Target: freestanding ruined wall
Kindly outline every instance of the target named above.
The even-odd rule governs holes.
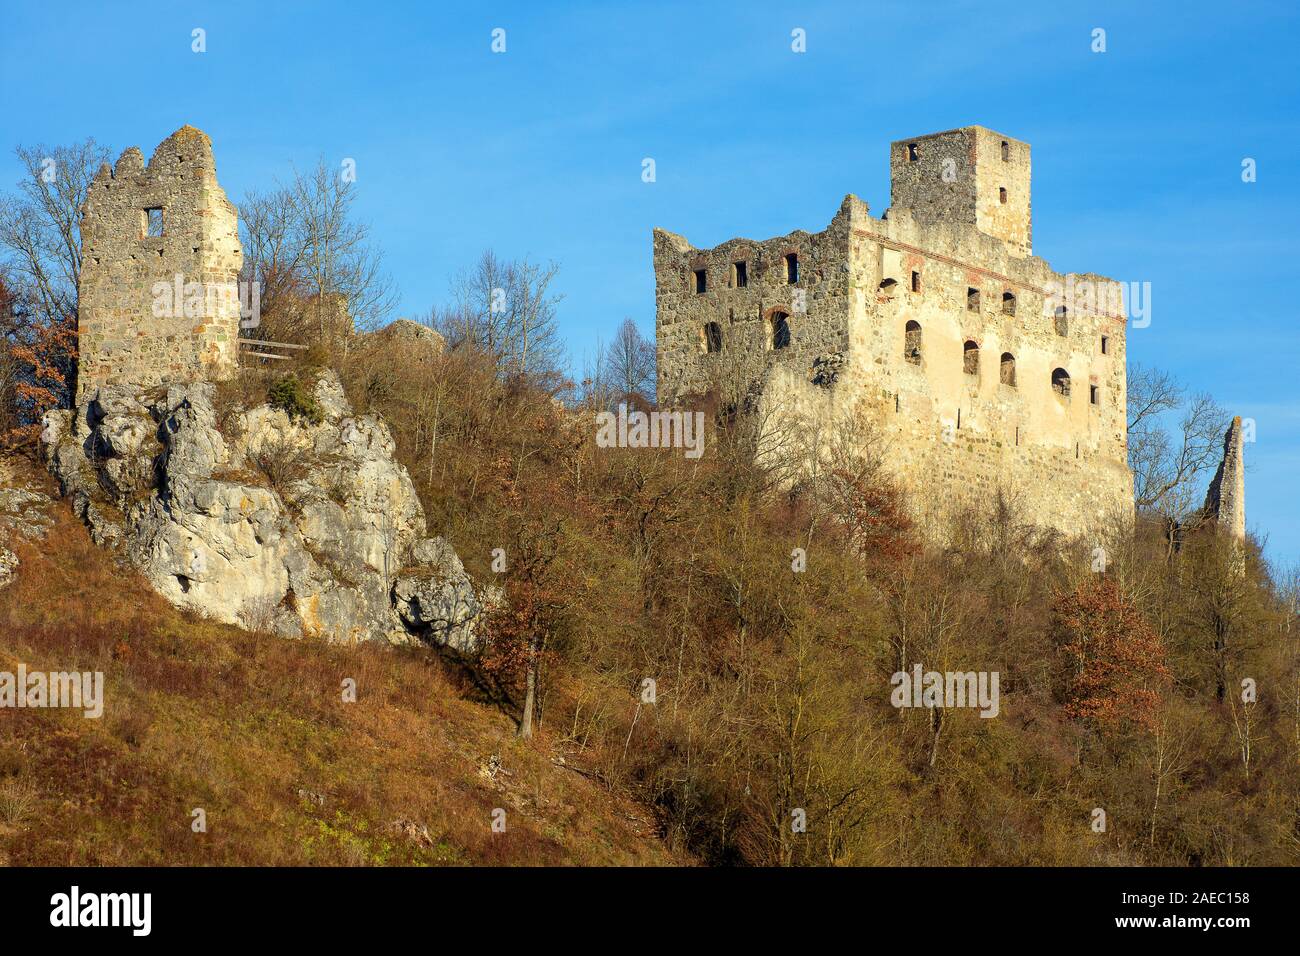
[[[82,262],[79,280],[79,405],[101,385],[148,385],[228,378],[236,367],[240,310],[237,283],[242,260],[235,209],[218,184],[210,139],[199,130],[186,125],[158,146],[147,166],[138,147],[125,150],[114,167],[102,166],[90,187],[81,213]]]
[[[1241,416],[1236,416],[1225,434],[1223,456],[1207,492],[1205,512],[1218,523],[1220,527],[1238,541],[1244,540],[1246,535],[1244,453],[1243,423]]]
[[[1031,253],[1029,145],[978,126],[891,144],[893,206],[878,220],[857,197],[849,195],[825,232],[799,232],[763,242],[735,239],[711,249],[696,249],[683,237],[657,229],[654,235],[659,400],[666,405],[720,386],[736,394],[760,395],[765,410],[795,410],[819,427],[850,411],[864,412],[876,422],[886,465],[907,490],[916,511],[938,518],[954,507],[988,505],[1000,491],[1017,501],[1023,517],[1073,536],[1096,534],[1132,516],[1132,477],[1126,461],[1125,318],[1117,282],[1091,274],[1059,274]]]

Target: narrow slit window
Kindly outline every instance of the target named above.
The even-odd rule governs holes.
[[[919,151],[918,144],[912,143],[907,145],[907,154],[908,162],[916,162],[919,158]]]
[[[747,262],[743,261],[736,261],[733,267],[733,277],[735,287],[740,288],[747,287]]]
[[[999,187],[999,199],[1001,204],[1006,204],[1008,201],[1008,193],[1006,187]]]
[[[784,312],[775,312],[771,319],[771,349],[777,350],[789,347],[791,340],[791,336],[788,319],[788,314]]]
[[[1090,385],[1089,390],[1090,404],[1095,405],[1100,405],[1100,393],[1099,386],[1095,385]]]
[[[1101,354],[1105,355],[1108,354],[1108,336],[1101,336],[1100,345]]]
[[[793,284],[797,283],[799,276],[799,268],[798,257],[796,253],[788,253],[785,257],[786,272],[787,284]]]
[[[920,293],[922,289],[921,284],[921,274],[917,271],[911,271],[911,291],[915,293]]]
[[[704,344],[706,353],[716,353],[722,351],[722,330],[721,326],[718,322],[714,321],[706,324],[704,328]]]
[[[1009,143],[1006,141],[1001,141],[1001,159],[1005,162],[1009,161],[1010,155]]]
[[[904,356],[907,362],[914,365],[922,365],[922,332],[920,324],[913,320],[907,322],[905,328]]]

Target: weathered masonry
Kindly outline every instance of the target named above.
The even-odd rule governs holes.
[[[953,505],[985,506],[1002,490],[1036,523],[1073,535],[1090,535],[1132,518],[1132,477],[1126,461],[1125,319],[1118,283],[1092,274],[1058,274],[1031,252],[1030,145],[976,125],[891,144],[892,206],[877,220],[854,194],[847,196],[828,228],[815,234],[799,231],[764,241],[733,239],[711,249],[697,249],[679,235],[655,229],[656,323],[660,402],[677,405],[713,388],[759,397],[764,407],[792,410],[819,427],[850,411],[865,413],[878,424],[887,464],[907,489],[919,514],[936,518]]]
[[[240,311],[237,283],[242,260],[235,209],[217,182],[212,146],[205,133],[186,125],[159,145],[146,166],[139,148],[127,148],[112,169],[104,163],[91,185],[81,213],[82,262],[79,280],[79,405],[101,385],[152,385],[228,378],[235,370]]]

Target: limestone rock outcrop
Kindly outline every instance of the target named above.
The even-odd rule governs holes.
[[[311,635],[334,641],[428,642],[470,655],[480,648],[484,602],[449,543],[426,535],[425,516],[408,473],[395,459],[393,435],[379,418],[354,415],[336,375],[325,370],[309,387],[311,416],[272,406],[217,408],[216,386],[205,382],[157,387],[101,386],[73,412],[51,412],[45,417],[43,440],[49,466],[98,543],[119,549],[167,600],[226,622],[289,636]]]

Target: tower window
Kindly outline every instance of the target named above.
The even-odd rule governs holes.
[[[1056,308],[1054,318],[1055,331],[1058,336],[1067,337],[1069,333],[1069,323],[1067,307],[1063,306]]]
[[[892,278],[886,277],[879,284],[879,290],[887,298],[892,298],[896,292],[898,284],[896,280]]]
[[[747,287],[747,263],[744,261],[736,261],[733,265],[733,279],[735,287],[740,288]]]
[[[968,287],[967,294],[967,310],[970,311],[978,312],[980,308],[980,292],[978,288],[972,287]]]
[[[971,339],[964,343],[963,350],[963,373],[969,375],[978,375],[979,369],[979,345]]]
[[[1002,296],[1002,310],[1003,314],[1015,316],[1016,312],[1016,298],[1013,292],[1004,292]]]
[[[922,332],[920,324],[913,320],[906,323],[905,330],[904,357],[909,363],[920,366],[922,360],[921,341]]]
[[[694,289],[696,294],[704,294],[707,290],[707,269],[694,270]]]
[[[145,236],[153,238],[156,237],[162,237],[164,233],[164,227],[163,210],[160,208],[149,208],[144,210],[145,228]]]
[[[921,293],[921,274],[917,271],[911,271],[911,291],[915,293]]]
[[[1052,389],[1061,396],[1068,398],[1070,395],[1070,378],[1067,372],[1062,368],[1058,368],[1052,371],[1051,379]]]
[[[1101,336],[1100,345],[1101,354],[1105,355],[1108,354],[1108,336]]]
[[[797,253],[789,253],[785,255],[786,274],[788,284],[793,284],[797,283],[799,277],[798,258]]]
[[[1005,162],[1009,161],[1010,155],[1009,143],[1006,141],[1001,141],[1001,159]]]
[[[1098,385],[1089,385],[1089,391],[1090,403],[1093,405],[1099,405],[1100,402],[1099,397],[1100,391]]]
[[[916,162],[919,158],[919,153],[918,144],[912,143],[907,145],[907,154],[908,162]]]
[[[788,322],[789,315],[783,311],[774,312],[771,318],[771,348],[774,350],[788,348],[791,342],[791,334]]]
[[[1016,387],[1015,356],[1008,352],[1002,354],[1000,362],[1000,383],[1007,386]]]
[[[1006,187],[999,187],[999,195],[1000,203],[1006,204],[1008,200],[1008,193]]]
[[[722,347],[722,330],[720,324],[715,321],[710,321],[704,327],[703,332],[705,349],[706,353],[716,353],[721,351]]]

